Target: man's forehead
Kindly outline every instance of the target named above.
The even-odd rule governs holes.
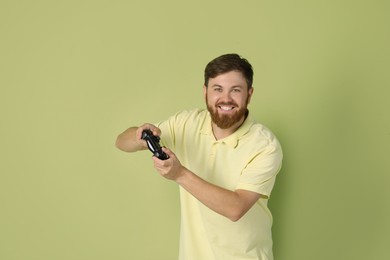
[[[221,77],[211,78],[208,85],[212,87],[231,88],[242,88],[247,87],[247,83],[244,77],[237,77],[225,76],[221,74]]]

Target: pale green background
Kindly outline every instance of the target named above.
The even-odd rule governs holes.
[[[152,166],[149,153],[127,154],[114,149],[115,136],[129,126],[162,120],[179,110],[204,106],[202,95],[203,71],[206,62],[221,54],[236,51],[250,60],[255,68],[255,92],[250,108],[255,118],[270,127],[279,138],[284,148],[284,167],[279,176],[270,203],[274,216],[274,251],[276,260],[385,260],[390,259],[389,175],[390,171],[390,72],[390,5],[386,0],[356,1],[319,0],[273,1],[269,0],[217,1],[8,1],[0,0],[0,111],[1,115],[0,214],[0,260],[99,260],[108,259],[165,260],[176,259],[178,248],[179,214],[178,185],[158,177]]]

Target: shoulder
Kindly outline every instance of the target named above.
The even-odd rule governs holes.
[[[261,138],[265,139],[271,143],[278,143],[277,137],[274,134],[269,128],[264,125],[260,123],[255,122],[252,126],[250,132],[256,135]]]
[[[184,140],[194,140],[194,138],[199,132],[207,117],[207,113],[200,109],[194,109],[190,110],[185,110],[181,111],[170,117],[166,120],[156,125],[161,129],[162,134],[161,139],[164,144],[172,149],[184,144]]]
[[[179,112],[174,115],[176,117],[197,117],[202,116],[207,114],[207,111],[204,109],[195,108],[195,109],[184,110]]]
[[[249,130],[245,136],[245,139],[250,140],[250,144],[251,143],[259,148],[267,150],[277,151],[282,152],[281,145],[279,141],[275,135],[269,128],[262,124],[254,121]]]
[[[204,121],[208,114],[207,110],[201,109],[195,108],[197,109],[185,110],[181,111],[170,117],[169,120],[178,124],[193,124],[195,123]]]

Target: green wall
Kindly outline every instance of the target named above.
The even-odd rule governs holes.
[[[284,167],[279,176],[270,203],[274,216],[274,248],[276,260],[389,259],[390,221],[389,197],[390,149],[390,72],[389,2],[379,0],[359,1],[269,1],[265,0],[225,1],[10,1],[0,0],[0,139],[1,149],[0,180],[0,260],[100,260],[107,259],[168,260],[177,258],[179,224],[178,189],[176,185],[159,177],[152,167],[149,153],[127,154],[114,149],[115,136],[129,126],[162,120],[179,110],[204,106],[202,97],[203,69],[207,62],[220,54],[236,52],[249,59],[255,68],[255,91],[250,108],[255,118],[270,127],[279,138],[284,148]]]

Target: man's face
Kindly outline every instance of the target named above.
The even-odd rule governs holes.
[[[235,71],[231,71],[226,73],[221,74],[214,78],[210,78],[208,82],[208,87],[204,86],[204,95],[206,100],[208,111],[209,111],[213,121],[220,129],[228,129],[243,120],[247,111],[247,105],[249,104],[251,96],[253,92],[253,88],[248,89],[248,87],[245,79],[241,72]]]

